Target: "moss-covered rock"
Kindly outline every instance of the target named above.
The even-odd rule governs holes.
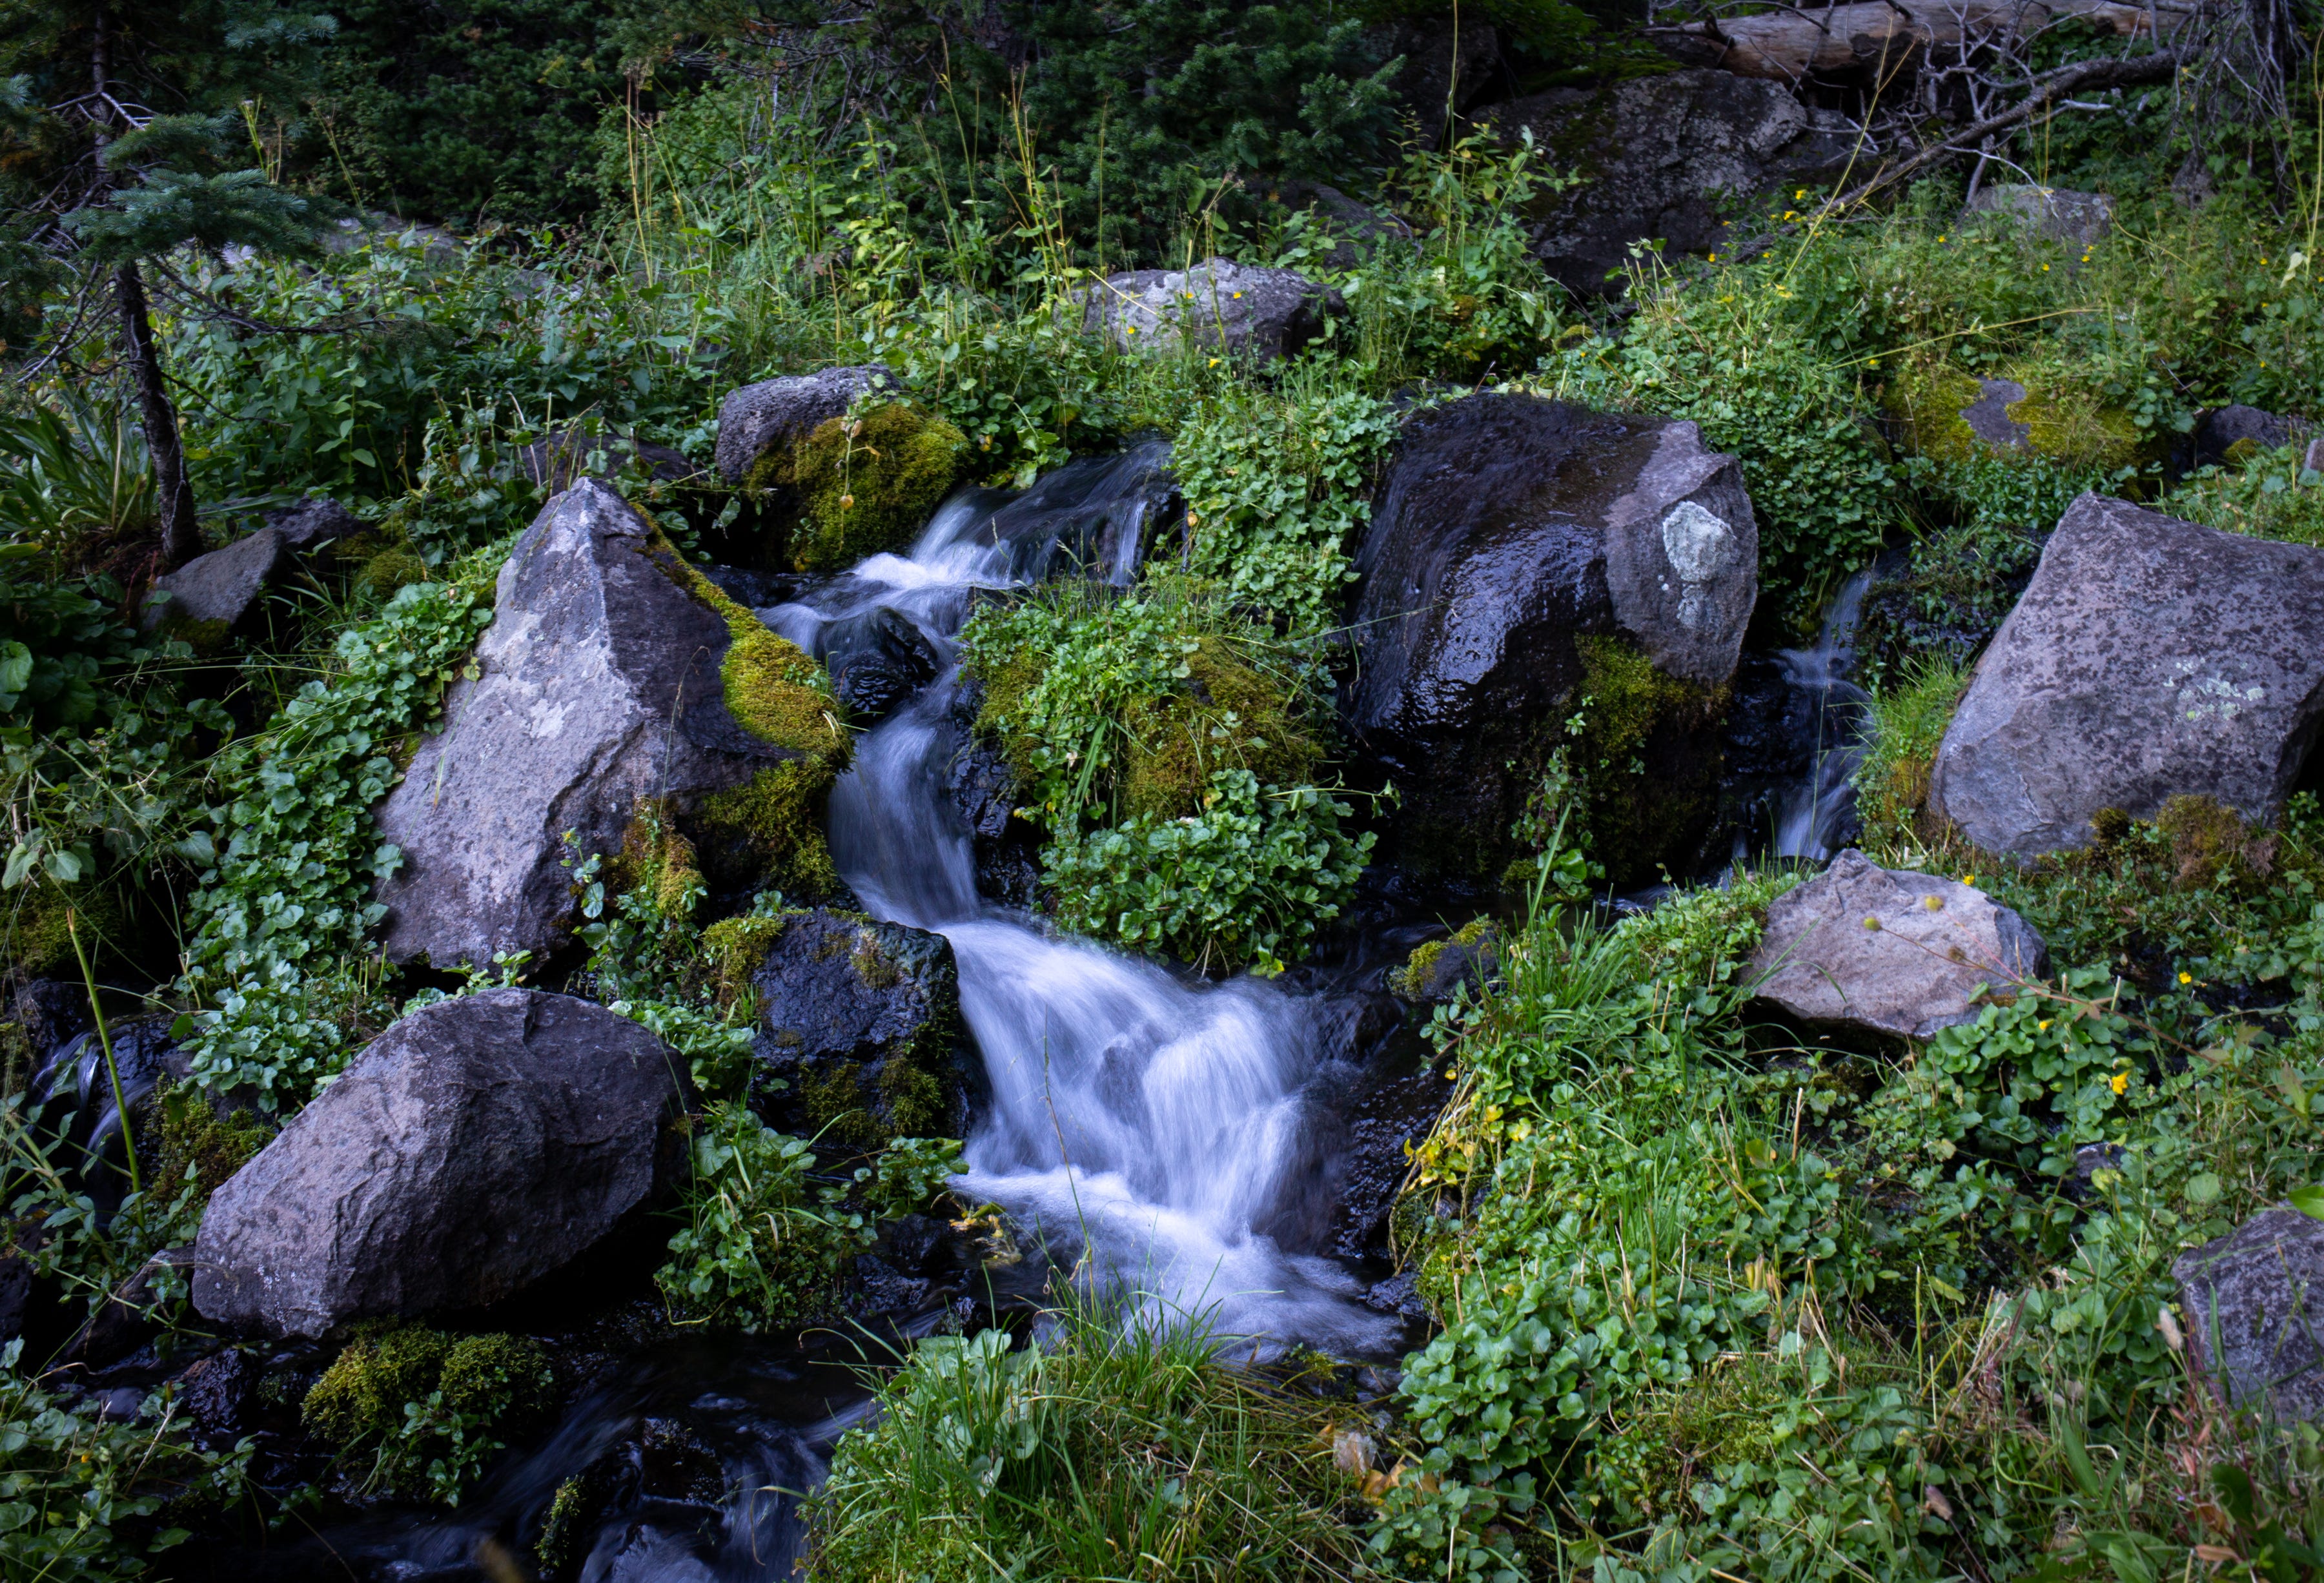
[[[1310,783],[1323,750],[1296,716],[1282,686],[1235,656],[1229,644],[1215,635],[1205,635],[1185,658],[1189,674],[1181,689],[1139,710],[1120,783],[1121,811],[1128,816],[1177,817],[1198,812],[1212,774],[1222,768],[1247,768],[1263,785],[1291,786]]]
[[[953,482],[966,440],[957,428],[898,400],[872,408],[855,418],[831,418],[794,446],[789,459],[789,479],[801,497],[803,520],[791,546],[795,563],[801,571],[838,571],[873,553],[901,548],[911,541]],[[751,475],[763,484],[782,482],[762,460]]]
[[[301,1418],[308,1431],[343,1449],[380,1441],[401,1429],[406,1403],[423,1401],[438,1385],[453,1344],[452,1337],[425,1326],[373,1330],[350,1342],[307,1394],[301,1407]]]
[[[2130,416],[2063,368],[2034,360],[2006,364],[1990,375],[1973,374],[1937,356],[1924,356],[1909,362],[1885,387],[1882,405],[1907,449],[1939,460],[1962,462],[1994,454],[2036,456],[2070,466],[2120,467],[2144,460],[2154,447]]]
[[[1589,852],[1617,886],[1652,880],[1665,865],[1682,861],[1715,809],[1720,758],[1713,731],[1728,705],[1728,687],[1709,687],[1667,675],[1618,639],[1583,634],[1575,640],[1583,677],[1574,710],[1582,723],[1572,738],[1569,757],[1589,837]]]
[[[1464,982],[1475,988],[1492,977],[1498,968],[1499,927],[1489,917],[1478,917],[1448,936],[1423,943],[1410,953],[1405,966],[1388,974],[1388,989],[1402,999],[1424,1004],[1449,999]]]

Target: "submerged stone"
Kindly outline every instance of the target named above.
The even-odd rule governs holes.
[[[2046,546],[2033,580],[1982,657],[1935,757],[1930,806],[1983,850],[2020,858],[2087,844],[2102,809],[2149,819],[2179,795],[2208,796],[2258,824],[2272,823],[2299,783],[2324,718],[2324,550],[2220,532],[2092,493],[2074,502]]]

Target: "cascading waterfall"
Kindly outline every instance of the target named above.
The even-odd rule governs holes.
[[[1074,465],[1017,502],[972,491],[947,502],[908,556],[876,556],[798,600],[760,611],[761,619],[830,664],[881,609],[908,618],[944,662],[939,677],[859,741],[855,766],[832,791],[829,833],[838,868],[875,916],[945,934],[957,961],[964,1016],[983,1060],[991,1100],[969,1144],[964,1192],[1019,1213],[1056,1251],[1084,1258],[1084,1278],[1155,1321],[1193,1316],[1267,1350],[1296,1340],[1349,1356],[1392,1347],[1397,1328],[1354,1302],[1360,1288],[1335,1262],[1286,1251],[1253,1229],[1282,1198],[1308,1121],[1301,1089],[1319,1061],[1314,1027],[1301,1001],[1255,980],[1192,988],[1155,966],[1046,933],[979,898],[970,842],[942,788],[943,768],[960,744],[949,714],[958,686],[954,640],[976,590],[1021,585],[1065,553],[1127,583],[1156,458],[1141,446],[1113,458]]]
[[[1780,657],[1785,681],[1807,695],[1815,738],[1808,772],[1784,795],[1778,806],[1774,843],[1775,856],[1822,861],[1833,855],[1831,841],[1854,805],[1853,777],[1866,752],[1865,731],[1869,695],[1848,677],[1862,603],[1874,575],[1871,567],[1849,576],[1828,609],[1813,648],[1783,650]]]

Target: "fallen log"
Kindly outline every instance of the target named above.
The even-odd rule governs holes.
[[[1743,17],[1650,28],[1662,48],[1691,65],[1716,67],[1740,75],[1796,83],[1808,78],[1884,80],[1930,52],[1951,53],[1981,39],[2012,33],[2024,37],[2068,17],[2103,26],[2124,37],[2155,35],[2166,40],[2198,14],[2199,5],[2180,0],[2141,5],[2117,0],[1868,0],[1859,3],[1813,8],[1789,7]]]

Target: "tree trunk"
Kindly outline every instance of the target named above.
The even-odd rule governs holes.
[[[1930,51],[1953,52],[1981,37],[2013,32],[2024,38],[2067,16],[2102,25],[2125,37],[2157,32],[2167,38],[2197,14],[2193,0],[2158,0],[2152,5],[2110,0],[1874,0],[1819,8],[1792,8],[1744,17],[1651,29],[1663,48],[1692,65],[1712,66],[1744,76],[1796,83],[1811,76],[1824,79],[1886,78]]]
[[[174,570],[202,552],[193,494],[187,474],[175,411],[166,391],[138,265],[134,261],[118,266],[115,274],[115,293],[122,318],[124,341],[140,397],[145,437],[154,471],[163,572]]]

